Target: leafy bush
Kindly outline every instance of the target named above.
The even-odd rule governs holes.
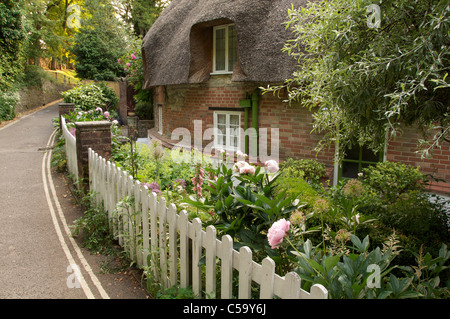
[[[114,90],[108,87],[103,83],[90,83],[81,85],[62,93],[63,98],[65,103],[74,103],[76,107],[77,107],[84,111],[92,110],[98,108],[109,110],[114,110],[116,107],[118,102],[118,98],[115,93]]]
[[[392,162],[381,162],[363,169],[363,176],[362,178],[364,182],[378,192],[383,199],[389,202],[395,202],[398,197],[407,192],[412,191],[423,191],[427,182],[427,178],[424,174],[420,172],[420,169],[407,164]]]
[[[0,93],[0,122],[9,120],[14,119],[15,115],[15,107],[18,102],[20,98],[18,93],[16,92],[6,92],[4,93]]]
[[[31,65],[27,65],[21,79],[22,84],[26,87],[42,87],[43,83],[43,80],[53,81],[53,78],[46,73],[40,66]]]
[[[85,208],[84,215],[76,220],[75,221],[72,231],[75,236],[81,235],[83,246],[89,250],[102,253],[109,253],[112,247],[113,239],[112,233],[110,232],[109,225],[108,212],[101,207],[97,206],[95,196],[96,195],[91,192],[82,198],[82,203]]]
[[[326,169],[324,164],[317,161],[313,159],[305,159],[295,160],[290,158],[280,164],[280,170],[283,171],[289,169],[290,172],[295,173],[295,171],[302,172],[303,177],[305,180],[314,184],[319,184],[324,177],[326,177]]]

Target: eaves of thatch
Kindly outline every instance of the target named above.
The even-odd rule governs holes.
[[[265,82],[270,83],[283,81],[291,76],[296,67],[296,61],[282,50],[284,43],[293,36],[291,30],[286,30],[285,23],[288,19],[288,10],[293,4],[295,8],[305,5],[308,0],[172,0],[171,4],[165,9],[143,39],[143,45],[142,49],[144,61],[145,79],[144,87],[149,88],[162,85],[171,85],[206,82],[210,78],[212,48],[211,39],[213,26],[230,23],[235,23],[237,35],[238,61],[232,75],[232,81],[257,82]]]

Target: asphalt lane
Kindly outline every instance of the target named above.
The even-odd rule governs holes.
[[[61,174],[57,174],[49,168],[50,153],[48,149],[54,129],[52,119],[58,116],[57,102],[0,128],[0,299],[69,299],[104,298],[143,299],[147,297],[131,273],[101,274],[100,267],[105,260],[103,256],[93,255],[82,248],[79,242],[74,240],[68,233],[68,226],[83,213],[76,205]]]

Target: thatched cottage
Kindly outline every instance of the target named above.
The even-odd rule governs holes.
[[[296,68],[296,60],[280,50],[292,34],[283,24],[287,19],[288,8],[305,5],[305,0],[173,0],[144,37],[142,50],[145,72],[145,88],[154,91],[155,128],[149,131],[151,137],[162,141],[170,147],[177,143],[181,136],[171,134],[178,128],[186,128],[191,134],[190,145],[199,147],[212,146],[217,149],[246,152],[257,156],[260,161],[273,157],[283,160],[287,158],[315,158],[329,166],[331,181],[336,182],[341,177],[354,177],[364,165],[382,160],[397,161],[421,166],[422,170],[444,180],[450,180],[450,151],[448,147],[436,150],[433,159],[424,161],[415,153],[417,137],[415,130],[405,130],[404,135],[386,146],[383,154],[373,154],[363,149],[354,149],[341,163],[335,163],[335,150],[331,148],[316,154],[315,148],[320,136],[312,132],[312,113],[305,108],[290,108],[282,101],[283,97],[266,94],[262,95],[258,88],[281,83],[292,75]],[[434,183],[433,190],[450,193],[450,187],[445,183]],[[258,135],[245,137],[248,128],[254,128]],[[256,140],[267,141],[267,149],[257,144]],[[206,132],[216,128],[212,135]]]

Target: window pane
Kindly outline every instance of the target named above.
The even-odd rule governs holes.
[[[226,125],[223,125],[219,124],[218,123],[217,128],[219,131],[216,133],[221,134],[226,134]]]
[[[226,52],[225,51],[225,30],[226,29],[222,28],[220,29],[216,29],[215,32],[215,58],[216,56],[215,69],[218,70],[225,70],[225,56]]]
[[[219,124],[221,124],[225,125],[226,123],[226,114],[217,114],[217,124],[221,125]]]
[[[358,145],[353,145],[351,149],[349,148],[346,149],[345,154],[345,159],[358,160],[359,160],[359,156],[360,148]]]
[[[379,160],[379,156],[371,150],[366,147],[363,146],[362,149],[362,160],[365,161],[374,162],[378,162]]]
[[[354,163],[344,162],[342,164],[342,177],[347,178],[357,178],[358,176],[358,163]]]
[[[236,35],[235,26],[230,26],[228,29],[228,71],[232,72],[234,67],[234,65],[237,60],[237,52]]]
[[[230,114],[230,125],[233,126],[238,126],[240,125],[239,116],[240,115]]]
[[[220,146],[225,147],[226,143],[226,135],[224,134],[218,133],[216,136],[216,141],[215,141],[218,146]]]

